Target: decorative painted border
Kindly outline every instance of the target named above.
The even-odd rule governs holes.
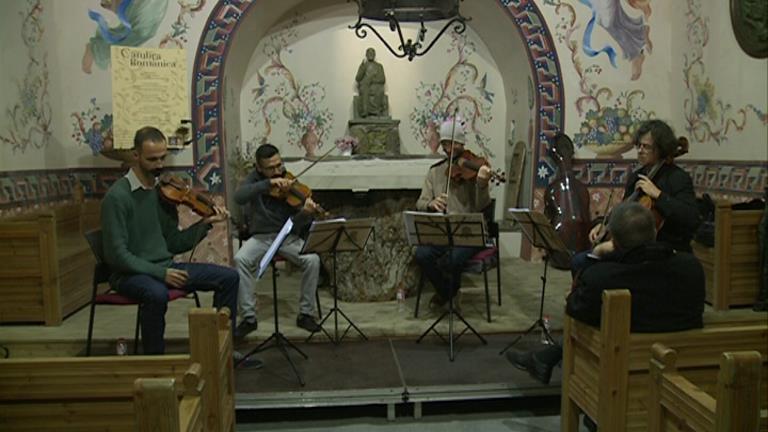
[[[106,167],[104,168],[73,168],[50,170],[32,170],[0,172],[0,211],[10,209],[22,209],[64,201],[72,199],[74,186],[79,182],[83,189],[84,196],[88,198],[95,198],[102,197],[116,180],[125,175],[126,169],[119,167]],[[173,171],[182,176],[189,173],[192,167],[172,167]]]
[[[762,197],[764,189],[768,184],[768,162],[736,161],[682,160],[677,162],[692,178],[696,191],[725,194],[732,194],[753,197]],[[607,160],[591,159],[589,160],[576,160],[573,168],[577,178],[589,186],[598,187],[612,187],[623,188],[628,176],[636,167],[636,162],[623,160]]]
[[[223,97],[222,86],[227,53],[242,17],[253,9],[256,0],[219,0],[209,16],[200,39],[194,63],[192,98],[192,115],[195,132],[195,156],[212,152],[222,152],[224,141],[220,138],[224,132],[222,115]],[[538,117],[535,127],[536,144],[534,148],[534,155],[538,167],[545,165],[551,174],[555,170],[546,159],[546,141],[564,126],[564,93],[559,62],[552,37],[543,15],[532,0],[498,0],[505,8],[526,44],[533,77]],[[199,167],[195,164],[196,169],[205,171],[207,176],[193,176],[213,192],[223,192],[225,175],[220,164],[212,162]],[[536,187],[545,187],[547,179],[536,177]],[[216,184],[210,181],[211,177],[217,179]],[[213,161],[222,158],[209,158]]]

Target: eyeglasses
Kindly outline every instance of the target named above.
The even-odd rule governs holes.
[[[643,150],[647,152],[653,151],[654,147],[652,144],[647,144],[641,143],[637,142],[639,143],[635,143],[634,147],[639,151],[639,150]]]

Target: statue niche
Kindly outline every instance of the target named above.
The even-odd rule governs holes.
[[[365,57],[359,67],[355,78],[359,94],[353,98],[353,119],[349,121],[350,134],[358,139],[359,144],[355,149],[355,154],[378,154],[395,155],[399,154],[400,143],[399,136],[399,120],[392,120],[389,114],[388,98],[385,92],[385,86],[386,80],[383,66],[374,60],[376,54],[374,48],[367,48]]]

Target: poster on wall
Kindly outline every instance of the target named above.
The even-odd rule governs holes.
[[[186,51],[182,49],[167,49],[117,46],[111,46],[113,116],[115,148],[120,149],[132,148],[134,135],[137,130],[145,126],[154,126],[161,130],[169,139],[169,147],[181,147],[183,143],[174,139],[181,121],[190,117],[190,109],[187,79],[187,66]]]

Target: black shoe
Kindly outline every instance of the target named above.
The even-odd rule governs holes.
[[[297,323],[296,321],[297,326],[308,331],[312,333],[317,332],[321,330],[321,326],[316,322],[314,317],[310,315],[301,313],[297,318]]]
[[[536,358],[535,353],[529,351],[525,352],[515,350],[511,350],[506,353],[506,357],[513,365],[519,369],[527,371],[532,377],[544,384],[549,384],[554,365],[548,365],[540,361]]]
[[[245,358],[245,355],[237,351],[233,351],[233,359],[235,366],[247,368],[252,369],[260,369],[265,365],[262,361],[251,356],[252,357]]]
[[[234,332],[233,337],[235,343],[239,343],[243,341],[248,334],[258,329],[258,321],[254,319],[253,321],[248,320],[244,320],[239,324],[237,326]]]

